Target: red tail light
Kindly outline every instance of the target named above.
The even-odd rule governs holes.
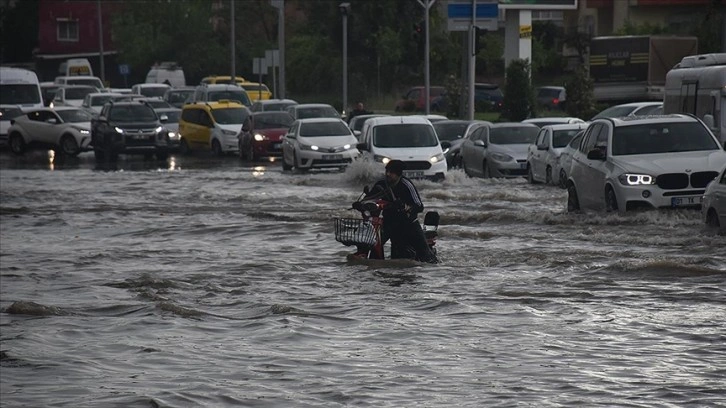
[[[559,99],[558,98],[554,98],[552,101],[553,104],[556,105],[559,103]]]

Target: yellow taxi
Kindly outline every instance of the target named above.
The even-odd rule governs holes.
[[[256,82],[251,82],[248,81],[244,82],[238,83],[238,85],[244,88],[249,97],[251,101],[264,100],[268,100],[272,98],[272,93],[266,85],[262,83]]]
[[[247,82],[245,78],[241,76],[236,76],[233,82],[230,75],[222,76],[218,76],[207,76],[201,80],[201,84],[235,84],[239,85],[242,83]]]
[[[251,126],[250,116],[251,112],[243,105],[235,101],[227,100],[220,100],[213,102],[198,102],[184,105],[179,122],[178,132],[180,136],[180,152],[187,155],[196,150],[211,150],[216,156],[222,156],[228,153],[239,153],[238,133],[248,131]]]

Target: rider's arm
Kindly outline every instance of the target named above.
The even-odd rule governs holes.
[[[402,198],[402,201],[410,207],[410,211],[412,214],[416,214],[420,213],[424,210],[424,206],[422,202],[419,194],[416,188],[411,181],[406,178],[401,178],[401,183],[404,188],[403,189],[408,197],[406,199]]]

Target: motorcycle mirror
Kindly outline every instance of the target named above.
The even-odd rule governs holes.
[[[370,192],[369,188],[370,187],[366,185],[363,190],[364,194],[368,194]]]

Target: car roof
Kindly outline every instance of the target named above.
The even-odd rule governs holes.
[[[254,103],[264,104],[279,103],[283,102],[288,103],[293,103],[297,104],[298,103],[294,100],[290,99],[270,99],[266,100],[259,100]]]
[[[618,105],[614,105],[613,107],[617,106],[630,107],[640,107],[647,106],[662,105],[663,101],[646,101],[642,102],[634,102],[623,104]]]
[[[299,108],[318,107],[331,107],[333,106],[329,104],[319,103],[306,103],[302,104],[298,104],[294,106],[295,109]]]
[[[207,108],[212,109],[228,108],[232,107],[237,108],[235,107],[245,108],[244,104],[231,100],[222,99],[217,101],[203,102],[185,104],[183,109],[192,108],[209,107]]]
[[[572,117],[541,117],[537,118],[532,118],[523,120],[522,123],[528,123],[551,122],[560,122],[564,124],[566,123],[570,123],[570,121],[579,121],[583,123],[586,122],[580,118]]]
[[[171,88],[171,86],[163,83],[139,83],[132,86],[136,86],[142,88],[150,88],[154,87],[161,88]]]
[[[611,121],[616,127],[621,126],[627,126],[641,124],[669,123],[678,122],[699,122],[696,118],[690,115],[682,114],[666,114],[662,115],[632,116],[609,118],[601,118],[596,120],[599,121],[604,120]]]
[[[552,129],[553,131],[560,130],[574,130],[583,129],[588,126],[588,124],[584,122],[580,123],[566,124],[559,124],[543,126],[543,129],[547,128],[548,129]]]
[[[372,126],[378,125],[399,124],[426,124],[431,125],[431,123],[425,116],[413,115],[407,116],[385,116],[372,118],[367,121]]]
[[[325,117],[318,117],[314,118],[308,118],[298,119],[297,122],[302,123],[306,123],[325,122],[340,122],[345,123],[341,119],[337,118]]]
[[[492,122],[491,127],[496,128],[517,127],[530,127],[539,128],[539,127],[531,123],[513,122],[499,122],[497,123],[493,123]]]
[[[234,84],[204,84],[198,86],[202,88],[203,89],[209,89],[213,90],[222,89],[244,89],[238,85]]]

